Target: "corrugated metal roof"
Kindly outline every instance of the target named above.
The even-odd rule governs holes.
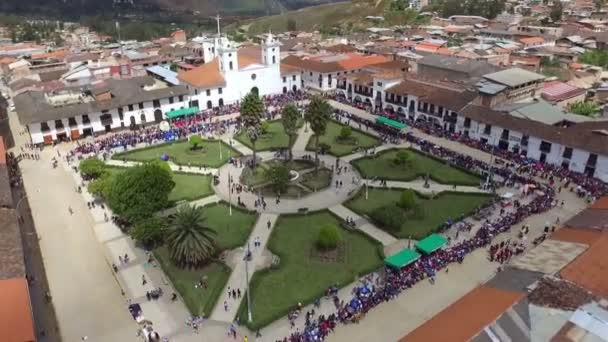
[[[167,82],[173,85],[177,85],[181,84],[177,77],[177,73],[170,70],[161,66],[153,66],[146,69],[146,70],[151,73],[157,75],[161,77]]]
[[[513,87],[530,82],[540,80],[545,78],[545,76],[523,69],[519,68],[513,68],[482,76],[489,80],[511,87]]]

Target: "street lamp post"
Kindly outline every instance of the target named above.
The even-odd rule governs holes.
[[[218,137],[219,153],[219,157],[221,161],[223,159],[222,152],[221,137],[220,139],[219,131],[218,133]]]
[[[368,197],[368,184],[369,180],[367,178],[365,181],[365,198],[367,201]]]
[[[251,307],[250,294],[249,281],[249,277],[248,264],[250,260],[251,251],[250,250],[250,244],[248,240],[247,247],[247,251],[245,257],[245,261],[246,283],[247,304],[248,310],[248,321],[252,323],[252,314]]]
[[[229,195],[229,216],[232,216],[232,208],[231,201],[232,187],[231,189],[232,178],[230,173],[228,173],[228,183],[229,189],[228,187]]]

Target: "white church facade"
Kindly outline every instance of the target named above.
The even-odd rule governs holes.
[[[251,91],[256,91],[260,96],[280,94],[298,90],[302,87],[300,70],[292,66],[282,65],[280,59],[280,43],[270,32],[261,45],[249,45],[239,47],[225,37],[217,37],[205,40],[202,44],[205,64],[188,71],[180,73],[178,77],[181,83],[189,90],[191,106],[207,109],[235,103]]]

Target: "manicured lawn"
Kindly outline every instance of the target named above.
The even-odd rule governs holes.
[[[220,262],[213,262],[200,269],[194,270],[189,270],[178,268],[171,262],[166,247],[162,247],[155,250],[155,254],[163,269],[183,298],[191,313],[195,315],[210,314],[230,275],[231,271],[229,267]],[[206,224],[217,232],[216,241],[220,251],[239,247],[245,244],[252,230],[257,218],[256,214],[233,207],[232,216],[229,215],[229,209],[227,203],[221,202],[217,204],[208,205],[203,208],[206,219]],[[207,276],[208,289],[194,288],[195,283],[200,281],[203,276]]]
[[[213,194],[214,192],[211,185],[212,177],[208,175],[193,174],[177,172],[173,172],[173,181],[175,182],[175,186],[169,195],[169,201],[173,202],[184,201],[190,201],[209,196]],[[119,173],[124,172],[127,168],[111,166],[106,169],[111,173]]]
[[[398,232],[393,232],[388,229],[385,230],[399,238],[407,238],[411,236],[414,239],[421,239],[433,232],[441,225],[449,219],[453,220],[458,219],[463,215],[468,216],[476,208],[490,202],[494,196],[487,194],[455,193],[449,192],[445,192],[436,196],[436,198],[431,200],[418,194],[418,202],[424,213],[423,217],[419,219],[409,219],[405,221]],[[365,190],[362,189],[356,196],[345,204],[350,209],[361,215],[369,216],[375,209],[391,204],[397,203],[403,191],[404,190],[370,188],[369,193],[368,200],[365,199]],[[378,228],[384,229],[386,228],[378,225]]]
[[[267,121],[269,124],[269,128],[266,134],[262,135],[256,142],[256,151],[272,150],[291,147],[289,145],[289,137],[285,133],[282,124],[280,120]],[[236,135],[235,139],[250,148],[254,148],[245,130]],[[298,127],[302,126],[302,122],[298,122]]]
[[[264,326],[285,315],[300,302],[305,305],[320,297],[327,288],[333,284],[343,286],[354,281],[357,277],[373,271],[381,266],[380,246],[361,234],[340,228],[344,249],[343,260],[323,260],[312,254],[315,250],[315,242],[321,228],[326,225],[335,225],[340,227],[340,221],[327,211],[304,215],[281,216],[269,240],[268,248],[281,259],[278,267],[260,271],[255,273],[250,285],[253,314],[253,321],[249,326],[254,329]],[[240,322],[247,322],[246,300],[240,311]]]
[[[173,181],[175,182],[175,186],[169,196],[169,201],[179,201],[183,200],[190,201],[204,197],[211,196],[214,192],[211,185],[212,177],[208,175],[191,174],[185,173],[173,172]]]
[[[161,247],[154,251],[156,258],[176,289],[182,297],[185,303],[192,315],[199,315],[208,317],[211,313],[215,304],[223,291],[231,272],[229,267],[220,262],[213,262],[200,269],[192,270],[182,269],[175,266],[170,259],[167,248]],[[205,276],[208,286],[206,289],[202,288],[195,288],[195,284],[199,282]],[[165,295],[169,296],[172,294],[168,293]]]
[[[242,209],[238,208],[233,204],[232,212],[232,216],[229,215],[229,205],[223,201],[217,204],[212,204],[204,207],[204,212],[207,224],[218,233],[216,239],[219,250],[233,249],[245,244],[256,222],[257,216],[254,212],[249,212]]]
[[[263,162],[258,165],[254,171],[250,168],[245,168],[241,175],[241,182],[246,185],[253,186],[265,183],[266,181],[264,174],[266,170],[275,165],[280,164],[284,164],[291,170],[299,171],[305,169],[314,168],[314,162],[306,160],[294,160],[287,163],[282,160],[272,160]]]
[[[325,134],[319,138],[319,144],[324,143],[331,146],[329,153],[335,156],[342,156],[350,154],[360,148],[370,148],[379,145],[380,141],[375,137],[353,128],[352,131],[353,143],[344,143],[337,140],[343,125],[333,120],[328,122]],[[307,144],[306,150],[314,151],[315,147],[315,137],[313,135]]]
[[[363,177],[370,179],[376,177],[389,180],[410,181],[428,174],[430,178],[438,182],[446,184],[469,185],[479,185],[481,181],[480,177],[476,175],[448,165],[441,161],[425,155],[423,153],[410,149],[391,149],[379,153],[374,156],[366,157],[352,161],[353,165],[359,170]],[[392,162],[399,151],[407,151],[410,157],[409,165],[397,165]]]
[[[304,174],[300,176],[301,180],[298,182],[313,191],[323,189],[329,187],[331,184],[332,178],[332,174],[331,170],[323,168],[318,170],[318,173],[310,172]]]
[[[186,166],[190,165],[195,166],[202,166],[216,168],[226,163],[232,155],[233,157],[240,156],[239,152],[233,149],[228,145],[222,142],[208,140],[204,140],[198,149],[192,151],[187,140],[178,141],[150,147],[118,153],[113,156],[113,159],[122,160],[124,159],[132,161],[148,161],[159,160],[161,155],[166,154],[173,163]],[[222,157],[220,159],[220,145],[221,143]]]

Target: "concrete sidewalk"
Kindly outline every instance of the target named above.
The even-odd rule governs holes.
[[[396,243],[398,240],[391,235],[378,228],[367,220],[344,206],[340,204],[329,208],[329,210],[340,217],[345,220],[349,217],[354,220],[356,225],[356,229],[360,230],[369,236],[386,246]]]
[[[253,230],[246,245],[241,248],[234,256],[236,262],[222,295],[218,300],[212,313],[209,319],[213,320],[230,323],[234,321],[242,300],[244,300],[247,286],[256,269],[263,268],[265,259],[263,253],[274,226],[278,218],[277,214],[262,213],[259,217]],[[248,275],[246,269],[245,254],[248,246],[252,254],[248,267]],[[229,291],[238,289],[243,296],[236,298],[228,296]],[[256,239],[260,242],[261,246],[257,247],[253,246]]]
[[[189,166],[179,165],[172,162],[167,162],[173,172],[181,172],[194,174],[209,175],[214,175],[218,173],[218,169],[214,168],[193,166]],[[104,162],[108,165],[118,167],[133,167],[142,164],[141,162],[133,161],[124,161],[109,159]]]
[[[478,193],[491,194],[492,192],[488,190],[484,190],[474,186],[458,186],[442,184],[431,181],[429,181],[429,187],[424,186],[425,182],[421,179],[407,182],[401,181],[386,181],[386,186],[380,185],[380,181],[363,180],[368,182],[369,187],[391,189],[391,188],[406,189],[411,189],[420,193],[434,193],[436,194],[447,191],[466,193]]]
[[[313,135],[313,133],[311,129],[307,129],[307,123],[305,123],[303,127],[302,127],[298,130],[298,134],[296,140],[293,145],[292,148],[293,153],[300,152],[305,152],[308,142]]]
[[[239,152],[244,155],[249,155],[253,154],[253,150],[240,142],[238,140],[234,139],[227,135],[222,135],[221,140]]]

